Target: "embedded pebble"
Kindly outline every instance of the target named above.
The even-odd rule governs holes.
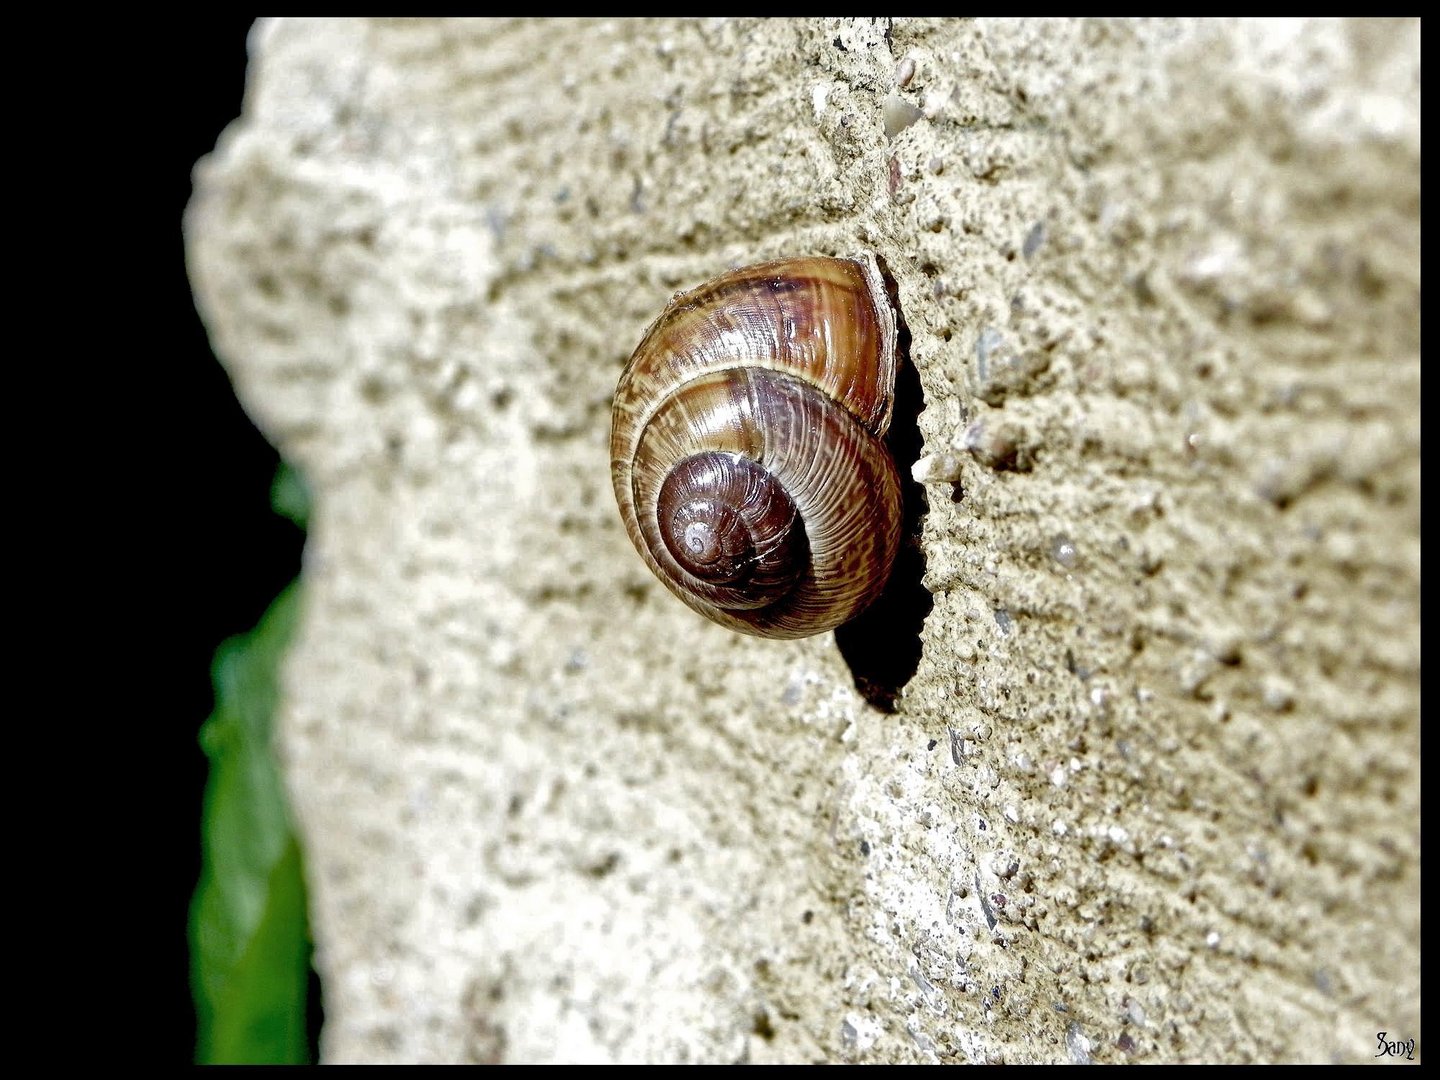
[[[1077,1022],[1072,1021],[1067,1028],[1066,1037],[1066,1044],[1073,1062],[1078,1065],[1088,1065],[1092,1063],[1090,1053],[1092,1044],[1090,1040],[1084,1035]]]
[[[1043,245],[1046,234],[1044,222],[1034,224],[1023,243],[1022,253],[1028,260]]]
[[[1012,425],[1001,423],[988,423],[983,420],[977,420],[966,429],[962,442],[963,447],[989,468],[1000,470],[1012,470],[1023,471],[1030,468],[1030,455],[1027,447],[1022,446],[1019,430]]]
[[[911,473],[914,481],[921,484],[938,483],[953,483],[959,481],[963,474],[963,464],[959,454],[947,451],[922,456],[912,466]]]
[[[893,140],[897,135],[920,119],[923,114],[919,108],[897,95],[890,95],[885,99],[882,109],[883,122],[887,139]]]

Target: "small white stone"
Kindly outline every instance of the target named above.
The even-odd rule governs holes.
[[[954,483],[960,480],[963,472],[961,455],[947,451],[924,455],[913,464],[911,471],[914,481],[921,484],[940,483]]]
[[[817,119],[822,117],[827,107],[830,90],[830,85],[821,83],[815,86],[812,91],[812,108]]]

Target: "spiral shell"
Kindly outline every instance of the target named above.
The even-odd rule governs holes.
[[[898,548],[902,513],[899,479],[884,440],[892,417],[896,368],[896,321],[873,256],[859,260],[813,257],[786,259],[735,270],[673,300],[646,333],[621,376],[614,403],[611,449],[613,486],[628,534],[653,572],[690,607],[734,630],[781,639],[829,631],[859,613],[883,588]]]

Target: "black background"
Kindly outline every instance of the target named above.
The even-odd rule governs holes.
[[[298,573],[303,536],[296,527],[269,510],[269,488],[279,459],[237,402],[225,372],[213,356],[203,324],[196,313],[185,270],[181,217],[191,191],[191,170],[197,160],[212,151],[223,128],[241,114],[247,58],[246,43],[253,16],[186,22],[158,49],[149,74],[161,83],[155,99],[156,170],[160,214],[157,264],[161,336],[153,370],[165,401],[154,403],[167,428],[157,443],[175,457],[150,463],[152,477],[138,477],[138,484],[174,482],[167,493],[163,595],[175,597],[163,620],[157,665],[156,759],[165,776],[155,824],[162,877],[152,912],[161,940],[149,957],[154,996],[146,1015],[162,1022],[154,1040],[135,1031],[130,1050],[147,1059],[193,1061],[195,1018],[189,987],[188,907],[200,870],[199,828],[206,766],[195,737],[213,702],[209,671],[213,650],[225,637],[251,629],[278,592]]]

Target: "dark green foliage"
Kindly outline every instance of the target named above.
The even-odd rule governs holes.
[[[191,971],[199,1025],[195,1060],[204,1063],[302,1063],[307,1060],[306,999],[310,952],[301,856],[288,814],[285,795],[272,751],[272,721],[278,700],[278,670],[297,623],[301,596],[298,581],[281,593],[252,632],[223,642],[212,665],[216,708],[200,731],[200,743],[210,763],[202,826],[203,868],[191,910]],[[298,474],[282,466],[271,492],[276,512],[304,525],[308,502]]]

